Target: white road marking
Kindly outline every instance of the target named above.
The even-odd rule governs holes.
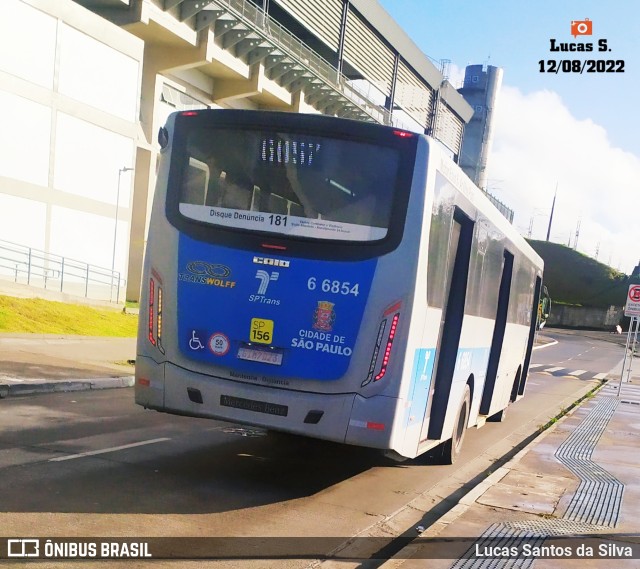
[[[536,368],[541,366],[545,364],[530,364],[530,369],[532,368]]]
[[[48,460],[51,462],[56,462],[96,455],[127,449],[171,440],[170,438],[157,438],[159,439],[154,439],[110,448],[92,451],[89,451],[72,455],[57,457]]]
[[[606,373],[600,373],[596,375],[595,374],[594,379],[601,380],[606,378],[608,374]]]
[[[543,371],[550,373],[551,373],[564,369],[563,367],[551,367],[553,368],[548,368]]]
[[[574,371],[568,372],[567,375],[576,376],[580,376],[587,372],[587,370],[576,370]]]

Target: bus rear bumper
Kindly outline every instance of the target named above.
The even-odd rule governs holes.
[[[365,398],[356,394],[345,441],[349,444],[387,450],[398,450],[392,443],[392,438],[397,399],[381,395]]]
[[[165,364],[164,403],[158,410],[184,415],[209,418],[260,427],[344,443],[355,394],[321,394],[281,389],[277,387],[249,384],[193,372],[168,363]]]
[[[152,358],[138,354],[136,357],[135,378],[135,402],[140,405],[146,408],[161,409],[164,403],[164,372],[165,364],[155,362]]]

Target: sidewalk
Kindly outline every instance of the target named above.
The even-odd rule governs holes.
[[[130,362],[134,362],[136,351],[136,338],[91,337],[56,335],[16,334],[0,334],[0,397],[57,391],[70,391],[133,386],[134,367]]]
[[[618,397],[618,380],[611,380],[594,396],[584,402],[546,431],[502,468],[498,469],[394,558],[382,564],[384,569],[432,569],[454,567],[458,569],[516,567],[541,569],[563,567],[597,568],[606,567],[640,567],[640,397],[640,370],[636,369],[632,380],[624,383]]]
[[[0,398],[15,395],[25,395],[43,392],[84,390],[134,386],[134,366],[136,351],[136,338],[91,337],[67,335],[35,334],[0,334]],[[537,348],[556,342],[539,334],[536,339]]]

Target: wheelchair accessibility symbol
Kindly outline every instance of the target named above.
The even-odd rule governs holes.
[[[196,330],[192,330],[192,336],[190,340],[189,341],[189,348],[194,351],[197,351],[201,349],[205,349],[205,346],[201,341],[197,331]]]

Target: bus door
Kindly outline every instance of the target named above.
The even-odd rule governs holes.
[[[490,413],[490,409],[494,394],[499,362],[503,344],[506,327],[513,271],[514,256],[510,252],[505,250],[504,255],[502,274],[498,295],[498,299],[494,329],[487,369],[487,373],[480,405],[480,414],[487,415]]]
[[[463,320],[471,250],[473,235],[473,221],[456,206],[453,216],[447,254],[446,277],[444,284],[446,290],[439,335],[436,350],[435,379],[432,383],[429,398],[429,402],[423,423],[420,440],[432,439],[437,440],[441,438],[452,384]]]
[[[512,392],[511,398],[514,402],[517,397],[524,394],[532,352],[536,332],[538,308],[542,292],[542,280],[540,276],[536,277],[533,303],[531,313],[529,337],[528,339],[526,355],[519,384],[516,389]]]

